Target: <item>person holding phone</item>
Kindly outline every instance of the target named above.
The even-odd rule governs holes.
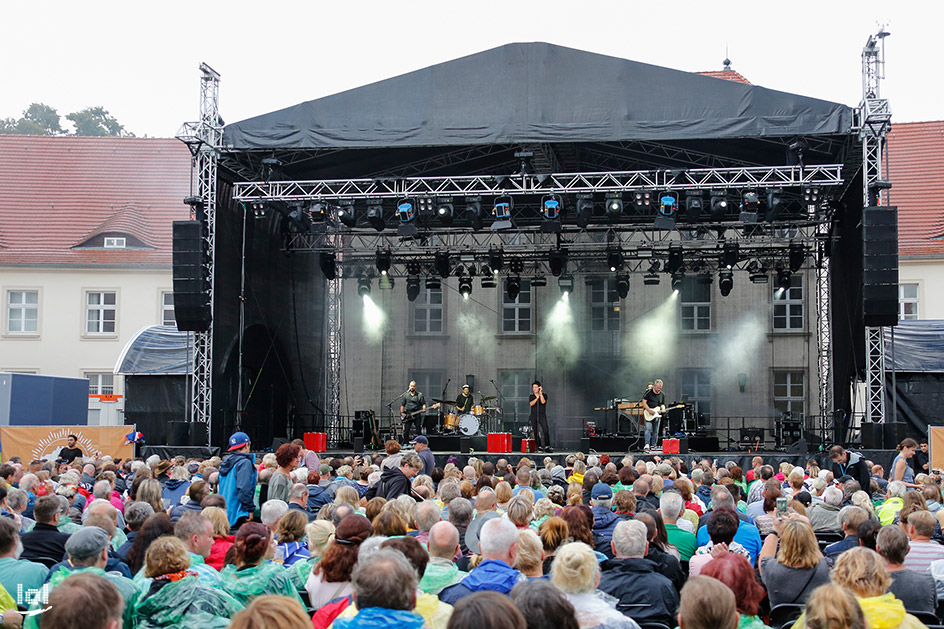
[[[804,604],[809,596],[816,587],[830,582],[829,566],[821,553],[812,527],[806,517],[795,513],[787,513],[783,516],[779,515],[786,506],[786,498],[781,497],[782,505],[778,505],[778,517],[775,523],[773,532],[766,537],[758,559],[761,579],[768,591],[771,607],[781,604]]]

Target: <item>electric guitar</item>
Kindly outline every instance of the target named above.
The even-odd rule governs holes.
[[[660,418],[669,410],[677,408],[684,408],[686,404],[678,404],[667,408],[665,405],[650,410],[643,408],[643,414],[645,422],[650,422]]]
[[[420,409],[415,411],[403,413],[401,420],[401,424],[405,425],[406,422],[410,420],[414,417],[432,410],[439,408],[442,405],[439,403],[435,403],[435,404],[424,409]]]

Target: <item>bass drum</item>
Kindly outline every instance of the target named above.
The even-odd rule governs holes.
[[[456,430],[458,424],[459,416],[453,413],[449,413],[445,415],[444,422],[444,426],[446,430],[452,431]]]
[[[459,431],[466,436],[472,436],[478,433],[480,424],[479,425],[479,420],[474,414],[464,414],[459,419]]]

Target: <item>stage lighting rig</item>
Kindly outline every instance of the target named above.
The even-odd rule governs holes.
[[[710,219],[714,222],[720,222],[724,219],[728,209],[728,205],[727,196],[725,191],[712,191],[710,203]]]
[[[549,265],[552,275],[559,277],[561,276],[565,268],[567,255],[566,251],[557,249],[550,252],[549,257]]]
[[[340,201],[337,211],[337,218],[345,226],[352,228],[356,226],[356,215],[354,202],[350,200]]]
[[[407,297],[410,302],[416,301],[420,291],[420,281],[419,277],[413,276],[409,276],[406,281],[406,287]]]
[[[722,296],[727,297],[730,293],[733,287],[733,271],[729,269],[724,269],[719,272],[719,288]]]
[[[414,220],[416,216],[415,202],[411,199],[406,198],[398,201],[397,206],[397,214],[401,223],[408,223]]]
[[[820,192],[818,188],[814,187],[808,187],[804,188],[803,195],[804,202],[808,205],[814,205],[819,202]]]
[[[425,281],[425,285],[426,289],[431,290],[440,290],[442,285],[440,278],[427,278]]]
[[[381,275],[387,275],[391,267],[392,259],[392,255],[389,249],[378,249],[376,252],[376,267]]]
[[[503,262],[503,250],[496,247],[489,248],[488,256],[489,264],[496,275],[501,271],[504,265]]]
[[[651,192],[647,190],[634,191],[634,204],[637,210],[637,211],[644,212],[648,210],[651,206]]]
[[[469,220],[474,231],[480,231],[484,226],[484,219],[482,209],[481,198],[476,196],[477,197],[466,197],[466,216]]]
[[[530,287],[543,287],[547,286],[547,281],[546,277],[542,276],[534,276],[530,281]]]
[[[417,206],[418,212],[421,217],[428,218],[435,214],[435,199],[432,197],[425,196],[417,198]]]
[[[577,226],[583,229],[587,228],[592,220],[593,212],[593,201],[592,194],[578,194],[575,207],[575,222]]]
[[[676,225],[675,219],[678,208],[678,203],[677,196],[667,193],[660,198],[659,210],[654,219],[654,228],[662,230],[674,230]]]
[[[772,188],[767,190],[767,209],[765,213],[765,219],[768,223],[774,221],[780,213],[783,208],[783,200],[782,195],[784,191],[780,188]]]
[[[725,242],[723,246],[721,261],[722,266],[728,269],[732,269],[739,261],[739,244],[736,242]]]
[[[434,256],[434,266],[440,277],[445,278],[449,276],[451,266],[448,252],[437,251]]]
[[[472,289],[472,278],[469,276],[460,276],[458,283],[458,289],[464,300],[468,300],[470,296]]]
[[[673,291],[680,292],[684,279],[684,272],[680,269],[672,273],[672,287]]]
[[[336,254],[333,252],[322,252],[319,257],[319,265],[323,274],[327,280],[333,280],[337,278]]]
[[[743,194],[739,218],[740,222],[745,223],[758,223],[758,213],[760,205],[758,194],[754,191],[748,191]]]
[[[495,288],[497,285],[497,273],[493,274],[487,264],[482,267],[482,271],[481,288]]]
[[[790,243],[789,248],[788,261],[789,259],[789,268],[791,272],[796,272],[801,268],[805,258],[805,254],[803,246],[801,243]]]
[[[323,202],[312,202],[308,208],[308,215],[311,221],[316,222],[322,222],[325,220],[327,211],[327,204]]]
[[[559,288],[563,296],[565,294],[570,295],[574,289],[574,280],[573,276],[568,275],[559,277],[558,282]]]
[[[369,224],[377,231],[383,231],[385,227],[385,223],[383,214],[382,199],[369,199],[367,202],[367,219]]]
[[[791,274],[789,270],[781,268],[777,269],[777,276],[776,280],[778,289],[785,294],[791,288],[792,280]]]
[[[265,216],[267,206],[265,202],[258,201],[254,201],[249,204],[249,208],[251,211],[254,219],[263,219]]]
[[[749,276],[751,282],[757,284],[764,284],[769,283],[769,277],[767,268],[756,260],[752,260],[748,265],[747,269]]]
[[[357,292],[360,297],[370,296],[371,291],[371,282],[370,278],[362,277],[358,279],[357,286]]]
[[[544,233],[558,233],[562,231],[561,220],[561,212],[563,205],[561,195],[551,194],[543,197],[541,205],[541,213],[544,219],[541,225],[541,231]]]
[[[704,209],[704,193],[700,190],[693,190],[686,193],[685,206],[685,217],[691,222],[693,222],[699,218]]]
[[[665,264],[664,269],[666,273],[673,274],[680,270],[683,264],[683,257],[681,245],[675,244],[670,244],[668,252],[668,258]]]
[[[615,272],[623,269],[624,259],[623,252],[619,249],[609,249],[607,253],[607,264],[611,272]]]
[[[505,284],[507,296],[509,302],[515,302],[520,294],[521,282],[520,276],[511,276],[506,279]]]
[[[436,216],[443,225],[451,225],[454,218],[454,205],[451,197],[444,197],[440,199],[436,205]]]
[[[524,269],[524,262],[520,259],[515,258],[510,260],[509,264],[510,270],[513,274],[518,275],[522,274]]]
[[[624,207],[621,193],[608,193],[605,195],[606,203],[606,212],[608,217],[612,220],[617,220],[622,216]]]
[[[511,218],[512,212],[514,205],[514,199],[510,196],[502,196],[495,199],[492,212],[495,218],[491,226],[492,231],[511,229],[513,225]]]
[[[616,289],[617,293],[621,299],[625,299],[627,297],[630,287],[630,279],[628,274],[619,274],[616,279]]]

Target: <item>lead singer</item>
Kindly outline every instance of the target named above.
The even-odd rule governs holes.
[[[549,443],[549,436],[546,413],[547,397],[539,380],[532,383],[532,393],[529,397],[530,413],[530,420],[533,436],[535,440],[536,451],[552,452]]]

